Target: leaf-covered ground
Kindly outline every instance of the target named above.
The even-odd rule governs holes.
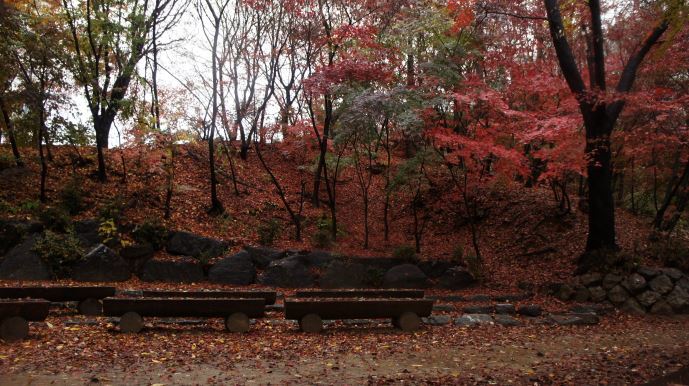
[[[689,319],[639,318],[617,315],[605,317],[600,325],[587,327],[560,327],[534,324],[513,328],[490,326],[468,328],[452,326],[426,327],[413,334],[399,332],[383,321],[378,325],[351,326],[338,323],[321,334],[311,335],[298,332],[295,323],[280,321],[281,314],[271,313],[269,319],[258,321],[247,335],[225,333],[219,318],[191,324],[150,323],[143,333],[135,335],[120,334],[106,319],[99,319],[94,325],[66,323],[86,318],[67,314],[49,317],[45,324],[33,324],[30,338],[22,343],[0,345],[0,385],[45,384],[68,385],[95,382],[106,384],[360,384],[384,384],[401,381],[412,383],[457,384],[635,384],[675,370],[689,363]]]

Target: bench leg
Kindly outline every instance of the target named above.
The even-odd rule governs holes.
[[[230,315],[226,318],[225,323],[226,329],[231,332],[242,333],[248,332],[250,327],[250,323],[249,319],[247,315],[241,312],[237,312]]]
[[[144,324],[143,318],[139,314],[135,312],[126,312],[120,319],[119,327],[121,332],[126,333],[136,333],[140,332],[143,328]]]
[[[101,301],[97,299],[93,298],[87,298],[87,299],[80,301],[78,305],[78,310],[80,314],[88,316],[98,316],[103,314],[103,307]]]
[[[6,342],[14,342],[19,341],[23,339],[28,336],[29,328],[28,322],[22,317],[15,316],[4,319],[0,324],[0,337]]]
[[[397,327],[404,331],[415,331],[419,329],[421,324],[421,318],[413,312],[405,312],[397,318],[393,319],[393,324]]]
[[[315,314],[307,314],[300,319],[299,323],[301,331],[309,333],[317,333],[322,331],[323,327],[322,319],[319,315]]]

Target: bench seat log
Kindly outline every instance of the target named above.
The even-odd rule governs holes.
[[[50,303],[49,301],[37,299],[24,299],[20,300],[14,299],[0,299],[0,320],[3,319],[13,317],[20,317],[28,321],[42,321],[46,319],[48,315]]]
[[[244,291],[240,290],[212,291],[169,291],[145,290],[141,292],[143,297],[168,298],[177,298],[181,297],[188,298],[224,298],[228,299],[241,298],[264,298],[266,306],[275,304],[277,295],[275,291]]]
[[[15,299],[29,298],[38,299],[44,299],[53,302],[80,301],[88,299],[101,299],[115,295],[116,291],[115,287],[88,286],[84,287],[0,287],[0,298]]]
[[[103,302],[104,316],[121,316],[128,312],[134,312],[143,317],[226,317],[234,313],[240,312],[251,318],[260,318],[264,316],[265,298],[234,298],[230,299],[224,298],[190,298],[186,299],[178,298],[105,298]]]

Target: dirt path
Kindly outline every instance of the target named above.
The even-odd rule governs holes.
[[[311,336],[298,333],[285,326],[270,334],[250,334],[231,342],[224,340],[234,337],[212,329],[204,333],[182,330],[155,330],[142,335],[141,339],[152,339],[151,345],[118,345],[120,335],[96,348],[106,356],[106,361],[92,365],[88,371],[83,370],[78,354],[60,364],[37,358],[18,357],[24,350],[27,355],[36,342],[22,345],[11,357],[3,353],[0,380],[1,385],[149,384],[178,385],[211,384],[379,384],[394,382],[453,384],[477,383],[481,384],[586,383],[633,384],[657,377],[689,363],[689,318],[673,319],[632,319],[617,317],[598,326],[560,328],[549,326],[531,326],[511,329],[495,326],[474,328],[434,327],[412,335],[398,333],[383,326],[363,328],[335,327],[323,335]],[[64,347],[40,344],[44,355],[59,358]],[[191,345],[191,351],[175,350],[170,344]],[[224,342],[221,348],[209,343],[208,339]],[[156,346],[157,342],[166,342],[167,346]]]

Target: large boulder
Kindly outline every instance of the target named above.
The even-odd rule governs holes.
[[[323,268],[329,265],[333,261],[337,258],[330,253],[326,251],[315,250],[308,253],[300,256],[300,258],[307,266],[311,266],[319,268]]]
[[[457,290],[467,288],[475,283],[475,279],[472,274],[462,267],[457,266],[448,269],[444,274],[439,277],[438,283],[441,288]]]
[[[387,288],[425,288],[428,284],[428,278],[418,266],[411,264],[403,264],[390,268],[385,274],[383,278],[383,286]]]
[[[210,238],[200,236],[187,232],[182,232],[178,231],[170,234],[166,247],[167,252],[174,255],[179,255],[195,257],[203,257],[208,259],[220,256],[224,253],[228,246],[228,244],[222,241]]]
[[[672,280],[668,276],[664,275],[659,275],[653,279],[649,282],[649,286],[653,291],[657,292],[662,295],[669,293],[674,287]]]
[[[129,264],[120,256],[109,248],[103,245],[99,245],[89,253],[73,267],[71,276],[75,281],[92,282],[108,282],[125,281],[131,278],[131,274]]]
[[[604,276],[602,283],[602,286],[605,290],[609,290],[616,286],[623,280],[622,276],[616,273],[609,273]]]
[[[260,269],[264,269],[273,261],[281,259],[286,256],[286,252],[276,249],[267,247],[255,246],[245,246],[244,249],[249,255],[253,263],[256,267]]]
[[[668,294],[666,299],[668,304],[672,307],[675,311],[680,312],[686,311],[689,307],[689,293],[679,286],[676,286],[673,291]]]
[[[120,250],[120,255],[128,264],[131,272],[140,272],[141,269],[146,262],[154,257],[155,251],[153,246],[147,242],[143,244],[135,244],[124,247]]]
[[[246,285],[253,284],[256,278],[256,268],[248,251],[242,251],[234,255],[224,258],[210,268],[209,275],[210,282],[236,285]]]
[[[188,259],[177,261],[164,261],[152,259],[146,262],[142,267],[140,276],[141,280],[148,282],[156,282],[154,281],[179,283],[198,282],[205,280],[202,266],[198,262]]]
[[[31,234],[22,242],[10,250],[0,264],[0,279],[29,280],[46,280],[52,278],[53,274],[50,268],[33,249],[40,238],[40,234]]]
[[[623,287],[628,291],[633,294],[637,294],[641,293],[645,289],[647,285],[647,281],[643,276],[636,273],[632,273],[632,274],[626,277],[621,283],[622,287]]]
[[[315,282],[314,277],[302,260],[297,256],[292,256],[271,262],[259,279],[260,284],[271,286],[291,288],[302,288],[313,287]]]
[[[448,269],[455,267],[458,264],[445,260],[427,260],[419,263],[418,265],[421,270],[430,278],[435,279],[440,277],[448,271]]]
[[[8,221],[4,220],[0,220],[0,257],[12,248],[21,242],[23,237],[24,233],[23,229],[15,223]]]
[[[88,250],[90,250],[100,245],[102,241],[102,238],[99,233],[100,223],[97,219],[87,219],[74,222],[74,230],[77,238],[82,246]]]
[[[320,287],[325,288],[359,288],[364,287],[370,284],[369,276],[370,276],[368,267],[362,264],[349,261],[334,260],[328,265],[320,278]]]
[[[617,285],[611,289],[608,293],[608,298],[610,302],[616,305],[620,305],[627,301],[630,297],[629,293],[621,286]]]

